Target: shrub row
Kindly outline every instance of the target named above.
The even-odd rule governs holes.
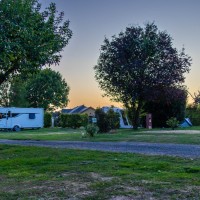
[[[81,128],[79,127],[83,126],[85,127],[88,123],[88,115],[86,114],[61,114],[59,117],[59,123],[62,128],[68,127],[76,129],[74,128]]]

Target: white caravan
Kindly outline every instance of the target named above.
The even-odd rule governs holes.
[[[113,111],[119,114],[120,118],[120,128],[133,128],[133,126],[129,124],[128,118],[123,109],[115,107],[109,107],[105,106],[107,107],[102,107],[102,110],[106,113],[107,113],[109,109],[113,109]]]
[[[25,108],[7,107],[0,107],[0,129],[10,129],[16,131],[20,131],[21,129],[28,128],[34,129],[35,128],[42,128],[44,125],[44,112],[43,108]]]

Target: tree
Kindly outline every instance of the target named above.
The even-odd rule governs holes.
[[[119,129],[120,127],[120,118],[119,114],[115,112],[112,108],[113,107],[111,107],[106,114],[107,116],[107,120],[109,125],[109,129],[112,130]]]
[[[43,70],[42,70],[34,76],[29,80],[27,81],[26,90],[27,95],[26,96],[28,103],[29,101],[29,106],[34,107],[41,107],[45,109],[46,110],[53,110],[59,107],[63,107],[67,105],[68,101],[69,87],[66,82],[65,79],[63,79],[61,74],[52,70],[48,68]]]
[[[194,98],[193,96],[194,104],[197,108],[200,104],[200,91],[196,92],[198,93],[194,93]]]
[[[172,117],[166,121],[166,124],[170,127],[172,128],[173,131],[176,127],[180,126],[179,125],[179,121],[174,117]]]
[[[189,95],[193,98],[193,102],[191,104],[187,105],[186,112],[186,117],[190,118],[191,121],[194,126],[199,126],[200,124],[200,91],[196,91],[198,92],[193,94],[195,95],[192,95],[192,94],[188,92]]]
[[[116,129],[120,128],[120,120],[119,116],[120,117],[118,113],[114,112],[114,111],[111,106],[111,108],[105,113],[101,108],[97,108],[95,111],[95,115],[97,119],[97,125],[99,128],[99,132],[101,133],[110,132],[108,131]]]
[[[101,108],[97,108],[95,111],[95,115],[97,119],[97,125],[99,128],[99,132],[101,133],[105,133],[109,131],[110,130],[109,123],[107,119],[107,115]]]
[[[94,67],[95,73],[95,77],[99,84],[101,89],[105,91],[105,95],[118,102],[122,102],[126,108],[133,110],[134,115],[132,120],[135,129],[139,124],[139,119],[140,113],[144,105],[152,95],[152,91],[156,88],[162,88],[171,87],[183,83],[185,78],[184,73],[189,72],[189,68],[191,64],[191,58],[187,55],[183,49],[179,52],[172,45],[172,38],[168,35],[166,31],[159,31],[157,27],[154,23],[147,23],[145,27],[143,28],[139,26],[133,26],[126,28],[125,32],[121,32],[118,36],[113,35],[111,41],[105,37],[104,43],[101,47],[101,50],[97,65]]]
[[[55,3],[51,3],[48,8],[41,12],[41,4],[38,3],[38,0],[1,0],[0,3],[0,69],[0,85],[14,75],[25,74],[29,72],[33,73],[34,72],[46,65],[58,64],[61,57],[60,53],[67,44],[72,35],[72,31],[69,28],[69,21],[63,21],[64,12],[62,12],[57,15],[57,12]]]
[[[67,105],[68,101],[69,87],[66,82],[65,79],[63,79],[61,74],[52,70],[48,68],[47,69],[41,70],[38,73],[28,77],[25,81],[20,78],[22,77],[15,78],[15,80],[11,83],[10,92],[10,104],[11,106],[22,107],[41,107],[45,109],[46,110],[53,110],[59,107],[63,107]]]
[[[14,78],[10,81],[10,85],[9,98],[10,106],[17,107],[29,107],[29,103],[26,97],[27,97],[26,84],[27,86],[28,75],[26,78],[19,76],[18,76]]]
[[[160,90],[158,89],[153,91],[153,99],[149,99],[144,106],[144,108],[147,112],[152,114],[153,123],[153,127],[165,127],[166,125],[166,121],[172,117],[175,117],[178,121],[182,121],[185,117],[186,106],[187,100],[187,91],[185,87],[168,87],[170,88],[165,88],[165,90]],[[145,118],[144,121],[146,121]]]
[[[10,104],[9,99],[10,91],[9,93],[10,89],[10,85],[9,81],[4,82],[1,86],[0,84],[0,106],[3,107],[8,107]]]
[[[188,117],[191,121],[194,126],[200,126],[200,107],[195,105],[196,104],[189,104],[191,105],[187,105],[186,112],[186,117]]]

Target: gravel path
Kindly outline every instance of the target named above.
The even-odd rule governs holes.
[[[88,142],[66,141],[45,141],[23,140],[14,140],[0,139],[0,144],[18,145],[25,146],[38,146],[43,147],[62,148],[75,149],[96,150],[104,151],[119,152],[125,152],[136,153],[152,155],[163,155],[174,156],[190,158],[199,158],[200,156],[200,145],[194,145],[172,144],[151,143],[135,142]]]
[[[151,133],[162,134],[160,133],[164,134],[162,133],[167,134],[200,134],[200,130],[149,130],[147,131],[143,131],[143,133]]]

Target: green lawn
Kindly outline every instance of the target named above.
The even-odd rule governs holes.
[[[182,199],[200,199],[200,159],[185,159],[162,156],[148,156],[126,153],[114,153],[94,151],[69,150],[37,147],[20,147],[16,146],[0,145],[0,200],[31,199],[69,199],[73,197],[75,199],[92,199],[96,200],[101,199],[125,199],[125,197],[133,197],[136,199]]]
[[[200,144],[200,127],[193,127],[189,129],[191,130],[185,129],[181,129],[182,133],[162,133],[162,131],[167,129],[152,129],[156,132],[150,132],[144,129],[141,129],[137,131],[131,130],[126,130],[120,129],[113,133],[101,134],[97,134],[92,138],[86,137],[82,137],[81,133],[84,132],[84,129],[69,129],[55,128],[51,128],[36,130],[26,130],[19,132],[0,132],[0,139],[20,139],[43,140],[55,140],[78,141],[127,141],[140,142],[163,143],[168,143],[191,144]],[[191,134],[185,134],[184,131],[188,130],[188,133],[192,133],[192,130],[199,130],[199,133]]]

